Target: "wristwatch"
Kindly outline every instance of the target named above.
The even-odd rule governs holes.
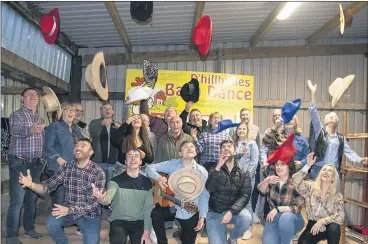
[[[275,207],[275,209],[276,209],[279,214],[280,212],[279,210],[278,207]]]

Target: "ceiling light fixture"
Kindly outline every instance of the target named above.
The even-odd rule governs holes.
[[[285,6],[280,12],[277,17],[278,20],[283,20],[287,19],[294,10],[299,6],[301,2],[288,2]]]

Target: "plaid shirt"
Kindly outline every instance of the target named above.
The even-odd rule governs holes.
[[[22,107],[11,114],[9,118],[10,130],[10,137],[9,154],[12,155],[28,159],[39,158],[42,156],[42,152],[44,141],[44,131],[41,133],[32,135],[30,132],[30,128],[36,125],[40,124],[44,124],[44,120],[40,116],[37,111],[34,114],[32,110],[25,107]]]
[[[87,216],[94,217],[101,214],[101,210],[100,205],[96,199],[92,194],[92,188],[91,183],[95,184],[97,188],[105,188],[105,174],[94,162],[90,161],[85,168],[79,168],[73,160],[72,162],[63,164],[55,173],[51,178],[44,182],[45,190],[45,195],[55,190],[59,185],[63,184],[65,188],[65,195],[64,206],[69,207],[69,214],[72,215],[75,220],[80,218],[83,216]]]
[[[304,203],[304,199],[296,190],[291,177],[289,177],[288,181],[284,183],[280,191],[280,185],[279,183],[275,184],[270,184],[267,199],[268,202],[271,210],[279,206],[289,206],[294,214],[296,214],[300,213]]]
[[[232,140],[230,136],[226,131],[222,131],[222,132],[215,134],[210,133],[212,132],[206,132],[201,135],[198,140],[195,140],[194,142],[196,146],[197,152],[199,155],[200,160],[198,161],[203,165],[209,163],[214,163],[218,161],[220,156],[220,145],[222,141],[227,140]]]

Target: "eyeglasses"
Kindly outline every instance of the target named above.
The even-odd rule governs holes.
[[[83,112],[85,111],[81,110],[76,109],[75,111],[78,113],[85,113]]]

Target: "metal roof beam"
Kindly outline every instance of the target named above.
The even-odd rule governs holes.
[[[31,2],[6,2],[6,3],[30,22],[34,24],[39,30],[40,28],[40,19],[42,15],[42,13],[35,8],[32,4]],[[59,32],[56,42],[59,46],[65,50],[73,56],[74,56],[78,53],[78,49],[77,45],[72,42],[67,35],[62,32]]]
[[[298,57],[319,56],[342,55],[363,54],[368,53],[368,46],[365,44],[339,44],[337,45],[319,45],[311,46],[307,48],[303,46],[289,46],[267,47],[255,47],[251,49],[247,48],[221,48],[217,50],[210,50],[207,60],[217,60],[220,55],[221,60],[242,59],[268,58],[285,57]],[[134,53],[138,59],[127,59],[125,53],[109,54],[105,54],[105,61],[106,65],[117,65],[138,64],[137,60],[142,60],[147,59],[154,63],[184,62],[189,61],[200,61],[200,58],[194,50],[184,50],[182,51],[168,51],[146,52],[138,52]],[[85,67],[92,62],[94,55],[84,55],[82,62],[82,67]]]
[[[190,49],[194,48],[193,47],[192,36],[193,30],[195,26],[201,17],[202,17],[204,8],[205,6],[205,1],[196,1],[195,13],[194,14],[192,27],[191,32],[189,44]]]
[[[336,16],[319,29],[310,35],[306,40],[306,45],[311,45],[315,43],[320,39],[335,29],[340,25],[340,14],[337,14]],[[351,9],[352,16],[353,15],[360,11],[360,10],[368,5],[368,2],[355,2],[349,6],[348,9]],[[338,6],[336,3],[336,7],[338,8]]]
[[[132,46],[128,36],[125,28],[118,11],[116,6],[115,2],[104,2],[105,6],[111,17],[112,21],[114,24],[119,34],[126,49],[128,54],[131,54],[132,52]]]
[[[280,2],[282,3],[278,3],[278,4],[273,10],[266,18],[253,35],[250,40],[250,47],[255,47],[272,27],[276,22],[277,20],[277,16],[286,5],[289,2]]]
[[[2,47],[1,50],[1,73],[6,77],[14,79],[31,86],[39,88],[43,86],[49,86],[57,93],[70,93],[70,84],[46,71],[32,63],[19,56],[8,50]]]

